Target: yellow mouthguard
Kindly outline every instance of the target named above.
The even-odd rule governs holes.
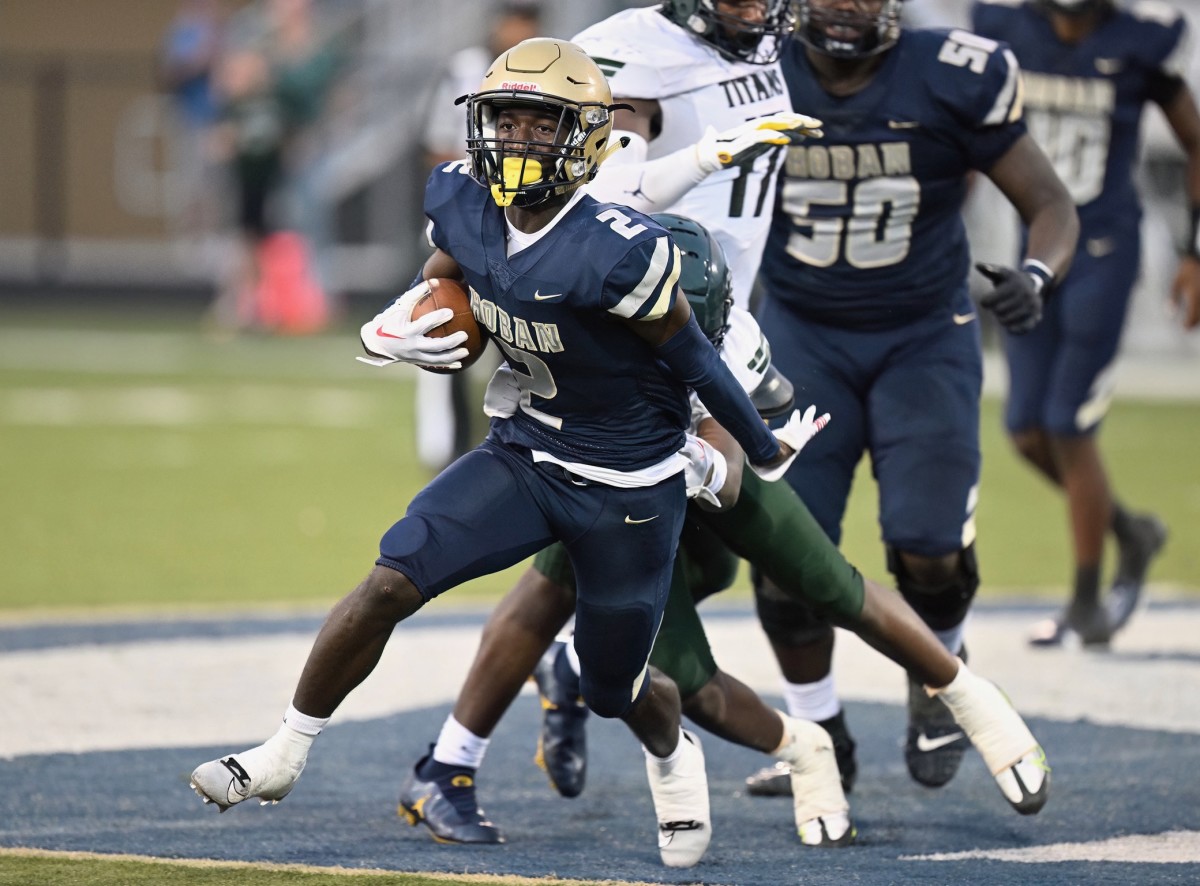
[[[542,167],[539,161],[532,158],[512,157],[506,157],[503,161],[502,171],[503,185],[495,184],[491,185],[491,193],[495,202],[501,207],[506,207],[512,204],[517,189],[524,185],[536,183],[542,179]]]

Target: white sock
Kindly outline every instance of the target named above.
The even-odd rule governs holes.
[[[301,713],[290,703],[282,721],[297,732],[314,737],[319,734],[328,723],[330,718],[318,718]]]
[[[835,716],[841,709],[840,702],[837,696],[833,674],[831,673],[816,682],[802,684],[783,682],[783,693],[789,715],[798,719],[819,722]]]
[[[665,770],[669,769],[679,757],[685,740],[681,729],[679,735],[677,744],[672,752],[666,757],[661,758],[656,756],[643,746],[643,750],[647,758],[660,766]]]
[[[457,721],[451,713],[444,723],[433,751],[433,759],[446,765],[461,766],[477,769],[481,767],[490,739],[478,736]]]
[[[300,732],[287,723],[283,723],[274,735],[263,744],[262,748],[277,760],[284,761],[297,775],[305,766],[308,754],[316,736]],[[241,756],[247,759],[251,753],[257,753],[257,749]],[[253,773],[255,768],[248,762],[247,767]]]

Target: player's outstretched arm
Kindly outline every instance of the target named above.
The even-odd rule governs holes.
[[[751,464],[776,464],[791,454],[790,448],[779,442],[763,423],[749,398],[699,327],[687,299],[678,291],[670,309],[664,314],[652,320],[628,320],[624,321],[638,336],[654,347],[656,355],[676,378],[694,390],[701,401],[718,421],[739,443]]]
[[[615,122],[614,139],[626,138],[626,146],[605,162],[588,191],[597,199],[629,206],[643,212],[652,213],[666,210],[707,177],[716,171],[749,162],[773,147],[796,143],[806,138],[822,136],[820,120],[793,112],[781,112],[752,120],[722,132],[710,126],[700,140],[668,155],[651,160],[647,159],[649,148],[661,125],[661,111],[658,101],[617,99],[633,110],[619,112]]]

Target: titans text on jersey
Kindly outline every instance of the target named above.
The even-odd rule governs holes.
[[[664,17],[655,7],[628,9],[584,30],[573,39],[595,60],[608,77],[614,96],[658,101],[662,111],[662,129],[649,144],[648,159],[655,160],[698,142],[709,125],[721,132],[759,117],[792,110],[779,63],[761,65],[725,58],[711,45],[696,38]],[[746,308],[765,241],[782,151],[772,150],[745,164],[712,173],[670,207],[670,211],[702,221],[721,244],[733,274],[735,304]]]

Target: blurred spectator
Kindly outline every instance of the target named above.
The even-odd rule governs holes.
[[[318,181],[324,149],[319,125],[340,66],[340,53],[320,29],[312,0],[266,0],[239,21],[219,69],[216,92],[221,102],[219,141],[236,185],[237,224],[240,239],[213,313],[219,327],[297,334],[316,332],[326,325],[331,312],[322,261],[329,242],[328,208],[321,197]]]
[[[218,220],[218,182],[209,143],[210,132],[218,111],[213,79],[220,52],[224,25],[222,8],[216,0],[182,0],[161,41],[159,67],[160,83],[170,99],[171,121],[170,160],[175,179],[172,220],[179,234],[194,243],[215,233]]]
[[[466,117],[464,107],[453,104],[458,97],[476,91],[489,65],[501,54],[521,41],[540,35],[543,8],[537,0],[503,0],[492,7],[486,42],[462,49],[451,56],[433,90],[427,106],[421,146],[428,170],[441,163],[466,157]],[[417,455],[426,468],[438,470],[477,444],[484,429],[474,430],[472,421],[480,410],[471,395],[472,379],[489,376],[495,367],[494,360],[480,360],[472,369],[456,374],[417,373],[416,399]]]

